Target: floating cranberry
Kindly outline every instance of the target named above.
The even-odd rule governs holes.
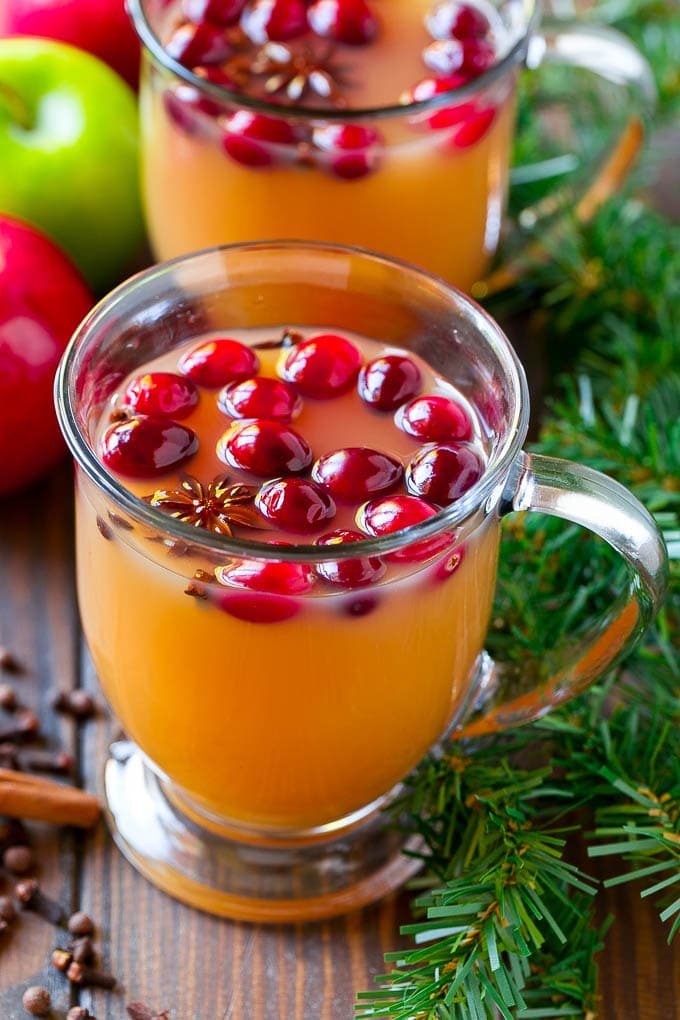
[[[284,622],[298,614],[302,607],[300,603],[293,599],[281,596],[264,594],[239,592],[219,592],[211,597],[221,610],[241,621],[259,624],[268,624]]]
[[[461,65],[462,72],[474,77],[480,75],[494,65],[496,58],[496,51],[494,45],[486,39],[471,38],[463,40],[463,61]]]
[[[317,528],[335,516],[336,508],[333,500],[324,489],[311,481],[298,478],[280,478],[264,484],[255,499],[255,505],[265,518],[285,530],[301,533]]]
[[[222,147],[229,156],[241,164],[252,167],[262,167],[272,165],[280,154],[273,146],[293,146],[297,140],[293,126],[283,119],[255,113],[244,109],[237,111],[223,121]]]
[[[419,368],[410,358],[400,355],[387,355],[374,359],[361,369],[358,382],[358,392],[364,402],[381,411],[394,411],[403,403],[416,395],[421,388],[422,378]]]
[[[322,334],[302,341],[291,350],[284,363],[281,372],[284,379],[294,384],[300,392],[307,396],[321,398],[328,398],[336,396],[352,387],[356,381],[361,364],[361,355],[358,349],[343,337],[332,334]]]
[[[163,99],[167,115],[184,131],[190,135],[199,135],[206,130],[206,117],[213,118],[220,116],[224,111],[224,106],[212,98],[204,94],[197,88],[184,82],[179,82],[172,88],[164,92]],[[239,90],[237,83],[219,67],[205,67],[193,67],[194,74],[207,81],[235,91]]]
[[[313,585],[313,572],[308,565],[291,561],[242,559],[226,566],[218,567],[215,571],[215,575],[220,584],[269,594],[295,596],[304,594],[310,591]]]
[[[450,144],[457,149],[466,148],[478,142],[488,131],[495,118],[496,108],[491,106],[471,110],[467,117],[453,131],[450,137]]]
[[[272,420],[288,423],[299,413],[302,403],[301,399],[292,386],[280,380],[267,377],[255,377],[228,386],[219,394],[218,405],[223,412],[237,418],[256,418]]]
[[[469,439],[473,433],[469,416],[463,407],[452,399],[442,396],[426,396],[417,398],[400,408],[395,415],[395,423],[403,431],[420,440],[428,442],[464,441]]]
[[[165,49],[168,55],[184,66],[190,68],[198,65],[219,64],[226,60],[232,53],[233,49],[221,27],[206,22],[198,25],[188,21],[176,28],[165,44]]]
[[[303,35],[308,29],[307,7],[304,0],[255,0],[245,8],[241,20],[241,26],[244,32],[253,43],[261,45],[269,41],[283,41]]]
[[[222,610],[240,620],[257,623],[271,623],[282,622],[295,616],[301,609],[300,603],[290,596],[303,595],[312,589],[313,583],[312,570],[303,564],[281,561],[262,561],[245,559],[228,566],[217,568],[215,572],[217,580],[223,585],[248,590],[244,591],[220,591],[212,596]]]
[[[196,384],[209,388],[221,387],[228,383],[242,380],[256,374],[259,368],[259,359],[252,349],[234,339],[223,338],[204,342],[181,356],[178,366],[179,370]]]
[[[367,534],[377,537],[394,533],[433,517],[437,512],[435,508],[423,500],[413,496],[407,495],[374,500],[359,508],[356,517],[357,525]],[[404,562],[415,562],[429,559],[451,544],[452,537],[450,533],[443,533],[430,538],[415,542],[386,555],[387,560]]]
[[[330,583],[347,588],[363,587],[377,582],[384,575],[386,568],[383,559],[373,556],[322,562],[317,565],[316,570],[319,575]],[[365,540],[365,536],[356,531],[337,529],[318,538],[315,544],[322,546],[331,546]]]
[[[357,124],[329,124],[314,129],[312,133],[312,142],[315,147],[327,154],[328,161],[330,168],[336,175],[345,179],[355,179],[365,176],[376,169],[380,158],[382,138],[375,129]]]
[[[317,35],[350,45],[363,45],[371,42],[377,35],[379,28],[378,20],[365,0],[314,0],[307,13],[309,24]]]
[[[484,37],[490,32],[491,26],[488,17],[476,6],[456,0],[444,0],[434,6],[425,18],[425,24],[428,31],[434,39],[445,40],[450,38],[463,39],[474,37]]]
[[[433,574],[435,580],[440,582],[446,580],[456,572],[464,560],[465,554],[465,548],[462,544],[453,548],[437,565]]]
[[[238,21],[246,4],[246,0],[182,0],[182,10],[185,16],[191,21],[199,24],[204,21],[208,21],[218,25],[227,26],[234,24]]]
[[[144,477],[161,474],[178,465],[196,452],[198,445],[196,434],[189,428],[161,416],[148,416],[131,418],[111,425],[104,434],[101,449],[101,459],[106,466],[118,473],[133,477]]]
[[[169,415],[179,419],[188,415],[198,402],[198,390],[189,379],[169,372],[152,372],[137,377],[130,382],[123,395],[122,400],[126,407],[140,414],[147,415]]]
[[[471,447],[463,444],[453,443],[424,448],[415,455],[406,470],[406,480],[409,491],[441,506],[446,506],[462,496],[481,478],[484,470],[484,464],[480,455]]]
[[[461,74],[453,74],[438,78],[430,77],[423,79],[410,89],[403,93],[400,101],[405,104],[426,102],[434,97],[459,88],[470,80],[468,75]],[[450,107],[444,107],[437,109],[430,113],[416,115],[411,122],[416,126],[423,125],[432,130],[441,130],[449,128],[460,123],[474,110],[474,104],[470,102],[463,102]]]
[[[298,474],[306,470],[313,460],[312,450],[303,437],[287,425],[273,420],[259,419],[234,421],[217,442],[217,456],[230,466],[242,469],[264,478],[270,478],[285,475]]]
[[[318,459],[312,469],[312,478],[326,489],[336,499],[343,502],[358,503],[380,494],[385,494],[398,486],[403,476],[403,469],[400,462],[384,453],[366,447],[350,447],[328,453]]]

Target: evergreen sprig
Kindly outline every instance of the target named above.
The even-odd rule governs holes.
[[[595,921],[595,882],[568,862],[570,846],[585,839],[590,856],[612,858],[616,873],[605,886],[636,880],[643,896],[655,899],[670,942],[680,928],[680,231],[628,195],[619,197],[600,210],[590,225],[562,220],[559,233],[544,240],[549,258],[536,258],[515,288],[488,303],[496,318],[521,309],[533,340],[546,346],[555,380],[535,451],[580,461],[612,475],[630,488],[656,516],[671,555],[670,585],[666,603],[638,649],[590,691],[540,721],[494,739],[463,746],[452,745],[445,756],[428,759],[409,780],[395,811],[402,826],[421,837],[425,869],[414,905],[416,920],[402,930],[412,946],[387,955],[392,970],[377,979],[379,988],[358,997],[357,1017],[387,1017],[396,1020],[468,1020],[582,1017],[591,1020],[597,1015],[597,972],[594,956],[602,945],[609,921],[598,928]],[[541,659],[573,639],[621,590],[621,567],[604,543],[555,518],[527,515],[506,520],[497,594],[488,641],[491,654],[523,664],[529,655]],[[590,13],[627,31],[650,57],[660,94],[659,124],[680,110],[680,25],[674,5],[657,0],[604,0]],[[530,163],[539,139],[523,106],[517,152]]]

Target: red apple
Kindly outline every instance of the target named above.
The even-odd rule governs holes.
[[[7,216],[0,216],[0,496],[5,495],[40,477],[58,462],[65,450],[54,412],[52,390],[55,371],[63,350],[76,327],[95,302],[79,273],[56,245],[33,227]]]
[[[140,45],[135,31],[125,9],[124,0],[0,0],[0,35],[27,35],[43,37],[65,42],[90,52],[109,65],[123,77],[133,88],[137,88],[139,73]]]

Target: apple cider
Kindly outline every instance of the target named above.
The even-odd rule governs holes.
[[[184,542],[118,513],[82,471],[78,473],[78,584],[87,641],[105,691],[127,734],[200,812],[240,825],[291,831],[320,827],[360,811],[389,791],[441,737],[469,691],[469,679],[487,630],[496,570],[498,522],[472,512],[461,527],[390,545],[389,536],[429,519],[470,493],[485,472],[492,436],[469,402],[418,355],[348,331],[281,326],[198,335],[140,367],[121,381],[98,415],[95,450],[104,467],[131,492],[163,514],[186,524]],[[198,544],[208,533],[232,540],[226,551]],[[374,539],[385,546],[355,546]]]
[[[511,48],[511,31],[489,0],[276,0],[175,0],[150,19],[166,53],[194,76],[185,81],[160,63],[148,65],[142,95],[143,176],[148,227],[156,255],[162,259],[218,244],[287,237],[356,245],[405,259],[467,290],[483,274],[498,242],[507,184],[507,172],[514,117],[514,75],[487,75]]]

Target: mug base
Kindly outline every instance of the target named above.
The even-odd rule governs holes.
[[[389,801],[389,794],[371,812],[326,832],[320,831],[248,839],[243,832],[234,831],[203,815],[151,769],[134,744],[126,742],[115,745],[104,769],[104,789],[109,824],[115,843],[131,864],[152,883],[176,899],[212,914],[255,923],[283,923],[321,920],[341,915],[371,904],[402,885],[420,869],[420,836],[407,836],[389,827],[381,808]]]

